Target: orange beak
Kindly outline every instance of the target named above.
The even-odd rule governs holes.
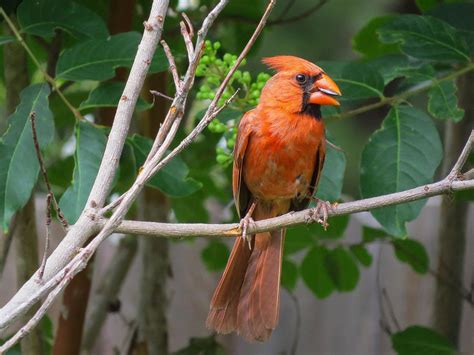
[[[337,85],[330,77],[323,73],[321,79],[315,81],[313,87],[308,103],[312,104],[338,106],[341,104],[333,97],[337,96],[341,96],[341,92]]]

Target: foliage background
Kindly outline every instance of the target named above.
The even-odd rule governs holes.
[[[163,324],[151,337],[170,339],[158,345],[162,351],[185,349],[191,337],[204,337],[190,342],[189,352],[201,346],[210,351],[219,351],[221,342],[229,353],[292,351],[326,353],[418,353],[407,345],[414,337],[416,345],[449,354],[459,339],[458,349],[468,352],[474,349],[472,334],[474,326],[472,306],[461,302],[462,322],[457,335],[444,334],[449,340],[425,328],[407,328],[416,324],[432,326],[434,278],[429,272],[436,269],[439,200],[433,199],[406,232],[404,224],[417,216],[423,202],[373,213],[385,230],[368,214],[334,219],[327,234],[318,225],[289,230],[286,247],[283,278],[284,292],[280,325],[269,344],[248,346],[234,337],[210,337],[203,325],[210,295],[228,254],[227,244],[220,241],[151,242],[141,240],[121,292],[108,301],[122,300],[120,310],[109,315],[93,353],[109,353],[113,347],[123,348],[134,324],[138,324],[140,341],[131,344],[139,349],[141,340],[150,347],[149,322]],[[52,0],[39,2],[45,11],[34,10],[34,2],[25,0],[16,14],[28,44],[49,74],[57,79],[69,101],[97,125],[77,121],[58,96],[51,93],[39,70],[30,59],[27,67],[31,86],[23,92],[20,108],[8,121],[18,129],[6,132],[0,147],[3,171],[17,171],[17,181],[1,180],[1,222],[5,232],[9,229],[11,218],[27,201],[33,188],[37,201],[38,228],[41,242],[45,190],[41,178],[36,185],[38,167],[31,143],[27,113],[33,110],[38,112],[40,140],[55,193],[68,220],[73,223],[81,211],[99,164],[115,104],[120,97],[126,71],[113,69],[130,66],[139,37],[138,33],[121,34],[106,43],[107,34],[142,30],[142,20],[148,10],[149,1],[136,1],[128,14],[120,15],[125,3],[77,1],[82,10]],[[372,22],[379,15],[426,12],[444,5],[431,1],[368,1],[348,2],[331,0],[315,13],[291,23],[283,20],[314,6],[314,1],[296,1],[288,14],[284,10],[288,2],[280,1],[265,32],[252,51],[242,71],[248,70],[255,80],[264,69],[259,58],[279,54],[294,54],[317,62],[342,86],[344,112],[402,92],[413,86],[471,65],[473,29],[465,19],[474,18],[472,2],[437,11],[437,15],[456,14],[448,20],[459,29],[437,22],[427,37],[452,42],[465,57],[452,50],[442,53],[443,45],[430,52],[392,23],[396,15]],[[457,106],[455,81],[449,80],[409,99],[409,106],[382,107],[348,119],[327,119],[331,139],[345,151],[329,153],[326,174],[318,193],[329,200],[362,198],[424,184],[441,175],[442,137],[448,122],[461,120],[463,113]],[[229,164],[216,162],[216,147],[229,155],[236,120],[249,103],[244,101],[240,107],[235,106],[219,118],[225,125],[220,131],[214,127],[153,180],[143,198],[130,213],[130,218],[199,222],[224,222],[237,219],[231,201]],[[152,109],[150,95],[145,91],[137,109],[134,133],[127,142],[114,192],[119,193],[129,187],[151,144],[147,137],[153,136],[167,103],[157,98]],[[212,41],[222,43],[217,56],[239,53],[260,15],[265,1],[232,1],[210,36]],[[92,296],[107,275],[105,270],[116,251],[138,247],[120,242],[116,235],[102,247],[94,267]],[[173,93],[162,51],[158,51],[152,66],[154,72],[146,87]],[[175,53],[179,67],[185,64],[184,48],[176,26],[179,17],[167,17],[164,36]],[[12,293],[15,276],[15,254],[20,243],[15,239],[16,249],[12,248],[2,274],[0,298],[6,301]],[[205,74],[195,89],[196,99],[190,104],[186,125],[190,129],[206,103],[197,92],[213,92],[202,87],[208,79]],[[68,13],[74,15],[59,24],[62,34],[54,34],[53,28],[27,27],[44,16],[57,19]],[[42,332],[61,343],[63,326],[56,311],[52,313],[54,332],[48,324]],[[397,161],[398,170],[379,164],[394,162],[385,142],[394,142],[407,153]],[[465,272],[450,277],[451,282],[468,285],[473,268],[471,258],[466,257]],[[0,89],[0,102],[5,103],[2,134],[7,126],[7,79],[3,74]],[[212,1],[201,1],[202,7],[188,8],[187,13],[197,24]],[[110,64],[78,71],[78,63],[92,63],[97,57],[110,59]],[[415,42],[414,50],[392,44],[398,34],[402,40]],[[402,124],[410,134],[394,139],[394,126]],[[468,238],[462,253],[473,256],[472,238]],[[18,2],[3,2],[10,15]],[[189,6],[196,2],[174,1],[171,6]],[[11,146],[23,149],[20,157],[11,154]],[[9,40],[5,24],[0,42]],[[472,117],[464,117],[465,127],[472,127]],[[471,218],[465,234],[474,235]],[[155,315],[148,320],[142,315],[144,309]],[[371,20],[368,32],[356,35]],[[472,207],[465,204],[466,215],[472,217]],[[394,180],[399,173],[408,175],[407,179]],[[381,43],[372,31],[380,30]],[[339,114],[333,111],[326,111],[326,117]],[[421,174],[414,174],[413,164],[419,168]],[[55,228],[55,239],[62,233]],[[50,110],[45,107],[48,94]]]

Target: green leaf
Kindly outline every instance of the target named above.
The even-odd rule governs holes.
[[[407,76],[407,74],[419,68],[422,64],[422,62],[413,58],[410,58],[404,55],[400,54],[392,54],[373,59],[372,59],[366,63],[371,66],[377,70],[382,75],[385,85],[397,78]]]
[[[226,265],[227,261],[229,257],[229,251],[226,244],[220,241],[216,240],[211,240],[205,248],[201,251],[201,257],[204,263],[209,271],[219,271],[224,269]]]
[[[401,105],[392,108],[383,122],[382,127],[372,135],[362,154],[361,165],[361,193],[363,198],[367,198],[401,191],[412,188],[431,182],[435,171],[442,159],[442,149],[440,137],[433,122],[425,113],[414,108]],[[371,211],[373,215],[390,235],[399,236],[406,236],[405,222],[415,219],[418,215],[426,200],[422,200],[388,207],[381,208]]]
[[[36,127],[39,145],[41,149],[45,148],[52,140],[54,136],[54,128],[53,117],[48,105],[48,97],[50,90],[48,84],[35,84],[26,88],[21,92],[19,105],[14,113],[9,117],[7,131],[0,139],[0,224],[4,232],[8,231],[10,221],[16,211],[23,207],[28,200],[37,181],[39,166],[33,141],[31,123],[29,116],[32,111],[36,113]]]
[[[222,345],[217,342],[215,335],[210,335],[212,336],[198,338],[194,337],[190,339],[189,345],[171,354],[174,355],[197,355],[195,354],[204,355],[224,355],[226,354],[225,350]]]
[[[296,286],[296,284],[298,276],[298,268],[296,264],[292,261],[286,258],[284,258],[282,262],[281,285],[290,291],[293,291]]]
[[[24,0],[19,6],[17,11],[18,21],[21,27],[22,32],[47,38],[53,36],[56,29],[61,29],[78,38],[106,38],[108,35],[108,30],[102,18],[92,11],[85,7],[72,1],[64,0]]]
[[[82,42],[62,52],[59,58],[56,69],[56,74],[58,78],[70,80],[92,80],[103,81],[114,77],[116,68],[121,67],[131,67],[139,44],[142,36],[137,32],[119,33],[106,39],[96,39]],[[168,66],[163,50],[159,46],[151,63],[150,72],[156,72],[165,70]]]
[[[333,78],[338,84],[343,95],[340,100],[343,102],[346,101],[362,100],[375,97],[383,98],[384,82],[383,78],[376,68],[361,62],[351,62],[344,67],[340,77]]]
[[[366,226],[363,226],[363,242],[366,243],[370,243],[378,239],[382,239],[387,237],[387,233],[383,230]]]
[[[371,265],[373,260],[372,256],[368,251],[365,245],[361,244],[356,244],[358,245],[351,245],[350,250],[354,256],[362,265],[367,267]]]
[[[116,183],[114,189],[122,193],[126,192],[132,185],[136,178],[137,172],[137,164],[134,149],[132,145],[129,141],[126,141],[122,154],[120,158],[118,178]]]
[[[392,53],[395,53],[399,51],[399,46],[396,44],[388,44],[381,42],[377,34],[377,30],[384,24],[394,19],[395,15],[387,15],[373,18],[354,36],[352,44],[354,50],[357,51],[367,57],[372,58]]]
[[[76,222],[85,206],[95,179],[98,172],[106,144],[106,137],[103,130],[91,124],[81,120],[76,126],[75,132],[76,140],[76,148],[74,158],[75,164],[72,184],[65,192],[61,198],[59,203],[60,207],[69,223],[72,224]]]
[[[356,286],[359,279],[359,271],[354,259],[349,252],[342,247],[338,247],[332,250],[329,250],[325,258],[325,261],[327,269],[336,289],[341,292],[352,291]]]
[[[388,43],[401,43],[401,50],[407,55],[422,59],[443,62],[465,62],[470,60],[468,47],[464,39],[453,27],[446,23],[433,17],[412,15],[401,15],[381,27],[378,32],[382,41]]]
[[[330,276],[327,268],[326,259],[329,250],[321,246],[316,246],[308,252],[302,262],[300,272],[304,282],[311,291],[319,298],[326,298],[332,293],[335,288],[334,282]]]
[[[98,87],[91,91],[87,99],[80,104],[79,109],[83,110],[100,107],[116,107],[120,100],[126,83],[120,82],[104,82],[106,83],[101,83]],[[136,107],[137,111],[142,111],[151,108],[154,104],[146,102],[143,98],[139,97],[137,103]]]
[[[315,245],[315,239],[310,231],[309,226],[299,226],[294,228],[288,228],[286,232],[284,254],[287,255],[293,254],[300,251]]]
[[[459,34],[466,40],[470,49],[472,55],[474,52],[474,21],[472,21],[474,10],[474,3],[470,2],[457,2],[455,3],[442,3],[430,10],[428,14],[434,17],[441,19],[457,29]]]
[[[420,10],[422,12],[426,12],[430,10],[434,7],[439,3],[439,0],[417,0],[415,1],[417,6]]]
[[[316,192],[316,197],[325,201],[337,201],[340,197],[341,191],[342,191],[346,162],[345,154],[342,152],[337,150],[329,145],[326,145],[326,156],[320,180]],[[332,144],[337,144],[331,134],[327,132],[327,138]]]
[[[427,273],[429,266],[429,258],[425,248],[421,243],[415,240],[411,239],[394,239],[392,243],[396,257],[401,261],[406,263],[410,265],[413,270],[421,274]]]
[[[2,45],[12,42],[16,41],[15,37],[12,36],[2,35],[0,37],[0,45]]]
[[[74,156],[69,156],[64,159],[58,159],[53,162],[53,164],[48,167],[48,177],[53,189],[56,187],[59,188],[61,194],[69,187],[71,180],[73,176],[74,166]]]
[[[392,346],[398,355],[448,355],[457,354],[455,347],[443,336],[429,328],[421,326],[411,326],[406,329],[391,336]]]
[[[428,93],[429,100],[428,103],[428,110],[432,116],[441,119],[450,119],[457,123],[464,117],[464,110],[459,108],[457,104],[457,98],[456,93],[457,89],[454,80],[449,81],[443,81],[432,87]]]
[[[175,157],[156,174],[146,185],[160,190],[167,195],[173,197],[184,197],[192,194],[203,187],[201,183],[188,176],[189,170],[184,161],[179,157]],[[135,134],[130,141],[134,148],[137,166],[142,166],[148,153],[151,149],[153,142],[149,139]]]

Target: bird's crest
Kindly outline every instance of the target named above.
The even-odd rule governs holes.
[[[318,73],[322,72],[322,69],[316,65],[304,59],[298,57],[292,56],[276,56],[272,57],[263,58],[262,62],[270,68],[275,70],[278,72],[290,71],[293,72],[301,72]]]

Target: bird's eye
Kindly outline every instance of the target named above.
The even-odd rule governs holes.
[[[303,84],[306,83],[307,79],[307,76],[303,74],[299,74],[296,76],[296,80],[299,84]]]

